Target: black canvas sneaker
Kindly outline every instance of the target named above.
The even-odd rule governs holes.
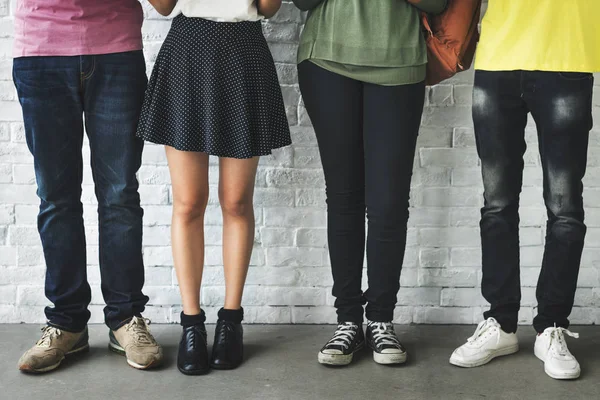
[[[365,339],[363,330],[361,326],[351,322],[346,322],[339,324],[333,336],[320,351],[318,355],[318,361],[322,364],[336,366],[343,366],[352,363],[354,353],[364,348]]]
[[[369,321],[367,327],[366,336],[367,346],[373,350],[374,361],[379,364],[401,364],[406,362],[407,358],[407,352],[400,342],[394,330],[394,326],[392,322],[377,322]]]

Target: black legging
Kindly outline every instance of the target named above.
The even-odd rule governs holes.
[[[322,69],[309,61],[299,64],[300,87],[306,108],[315,129],[325,176],[328,211],[328,241],[334,281],[333,289],[339,322],[361,323],[363,319],[362,304],[367,303],[366,316],[369,321],[392,321],[397,295],[406,242],[410,186],[416,142],[423,109],[425,90],[424,83],[395,86],[382,86],[360,82]],[[365,210],[368,218],[367,261],[368,289],[363,296],[361,286],[365,244]]]

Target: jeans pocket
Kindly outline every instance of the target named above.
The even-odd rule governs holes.
[[[13,79],[18,92],[29,89],[34,90],[49,90],[56,89],[61,87],[60,83],[47,78],[43,78],[40,73],[28,71],[26,72],[21,71],[13,73]]]
[[[579,81],[593,78],[593,74],[592,73],[582,72],[559,72],[559,76],[564,79],[566,80],[573,81]]]
[[[44,91],[59,89],[77,87],[79,77],[77,71],[69,66],[58,65],[54,57],[31,57],[29,58],[18,58],[13,61],[13,69],[12,73],[14,83],[18,91],[25,90],[46,90]]]

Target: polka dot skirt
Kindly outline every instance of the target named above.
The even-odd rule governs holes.
[[[290,133],[281,91],[273,59],[263,34],[260,22],[222,23],[180,15],[173,20],[171,29],[158,55],[145,98],[137,135],[150,142],[167,145],[183,151],[204,152],[218,157],[248,158],[270,154],[272,149],[283,147],[291,144]]]

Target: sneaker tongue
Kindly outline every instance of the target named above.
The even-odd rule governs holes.
[[[490,318],[481,322],[477,327],[474,333],[471,337],[467,339],[467,342],[471,343],[475,342],[479,340],[491,329],[496,328],[499,336],[500,327],[496,320],[492,318]]]
[[[136,341],[140,344],[146,345],[150,345],[154,344],[154,341],[145,324],[138,324],[140,325],[136,325],[133,329],[133,333]]]
[[[38,341],[36,346],[41,347],[50,348],[53,337],[60,335],[60,331],[57,329],[48,326],[42,329],[43,333],[41,338]]]
[[[350,346],[356,334],[356,330],[357,326],[351,323],[346,323],[342,324],[339,324],[337,329],[334,335],[326,345],[327,349],[333,349],[342,351],[342,352]]]
[[[373,331],[373,338],[376,344],[379,348],[383,350],[388,349],[398,349],[402,347],[395,333],[392,323],[373,323],[371,324]]]
[[[566,345],[564,343],[564,339],[560,338],[555,338],[554,341],[553,345],[555,353],[561,356],[565,356],[567,353]]]

